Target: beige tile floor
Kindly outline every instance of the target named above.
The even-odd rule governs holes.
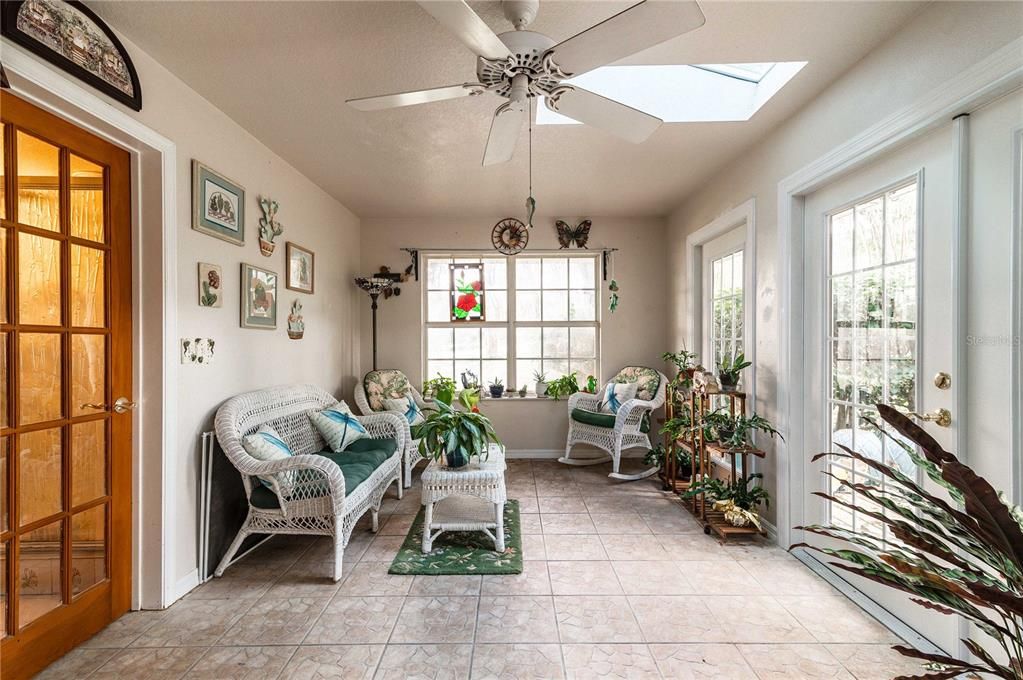
[[[526,678],[677,678],[752,679],[837,678],[880,679],[919,669],[890,650],[894,636],[785,552],[764,542],[724,546],[706,535],[678,502],[661,493],[653,480],[621,484],[607,480],[607,467],[569,468],[552,461],[510,461],[508,485],[522,509],[524,573],[513,576],[390,576],[386,570],[420,506],[415,487],[400,501],[387,497],[380,534],[371,534],[365,521],[358,527],[345,554],[344,580],[330,581],[330,542],[322,538],[277,537],[217,579],[201,586],[166,611],[128,614],[43,672],[47,678],[248,678],[438,679]]]

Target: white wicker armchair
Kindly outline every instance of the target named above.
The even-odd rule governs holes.
[[[270,388],[238,395],[225,402],[218,410],[215,421],[216,434],[221,447],[241,475],[250,507],[245,522],[215,571],[216,577],[222,575],[247,537],[253,534],[307,534],[332,536],[334,540],[334,581],[341,579],[343,551],[359,518],[368,510],[372,513],[373,531],[378,530],[378,510],[387,487],[395,482],[401,499],[400,460],[406,445],[407,420],[390,413],[358,418],[373,438],[394,438],[398,448],[351,492],[346,489],[345,477],[338,464],[318,453],[328,447],[307,414],[336,404],[338,400],[322,389],[308,384]],[[261,461],[249,455],[242,445],[242,438],[265,424],[274,428],[295,454],[283,460]],[[275,502],[254,504],[252,493],[262,485],[261,478],[269,483]]]
[[[409,424],[402,411],[387,410],[381,400],[385,398],[402,398],[410,393],[421,410],[426,411],[435,409],[434,405],[425,400],[421,394],[401,371],[394,369],[383,369],[370,372],[355,386],[354,395],[356,405],[362,415],[371,415],[381,413],[391,413],[399,415],[405,424],[406,447],[403,455],[404,467],[404,484],[406,488],[412,486],[412,470],[423,458],[418,448],[419,441],[412,438]],[[368,378],[374,384],[374,394],[368,396],[365,385]]]
[[[628,481],[641,479],[655,474],[658,468],[654,467],[633,475],[619,473],[622,450],[637,447],[651,447],[647,432],[650,426],[650,414],[665,403],[667,378],[663,373],[644,367],[627,367],[614,377],[611,382],[639,382],[640,386],[636,398],[626,401],[613,416],[613,427],[580,421],[579,416],[593,415],[586,420],[611,422],[611,414],[599,414],[601,394],[576,393],[570,396],[568,402],[569,424],[565,456],[559,459],[561,463],[578,466],[599,464],[608,461],[608,456],[580,458],[571,458],[571,450],[574,444],[585,443],[606,451],[612,462],[610,478]],[[576,409],[586,412],[581,415]],[[655,375],[658,382],[654,385]]]

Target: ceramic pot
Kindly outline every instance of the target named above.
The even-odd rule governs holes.
[[[268,257],[272,255],[274,251],[275,247],[275,243],[262,239],[264,238],[258,238],[259,246],[261,254]]]
[[[547,383],[545,382],[539,382],[539,381],[535,383],[535,388],[537,397],[542,398],[546,397]]]
[[[469,459],[459,451],[455,450],[454,452],[445,452],[445,458],[447,467],[456,469],[464,467],[468,465]]]
[[[504,391],[504,386],[490,386],[489,391],[492,398],[502,398]]]

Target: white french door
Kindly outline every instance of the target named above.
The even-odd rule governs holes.
[[[839,505],[808,495],[816,490],[851,499],[850,491],[822,473],[826,470],[839,478],[880,486],[884,481],[867,467],[824,460],[811,463],[813,453],[838,450],[838,443],[893,465],[924,482],[913,463],[898,446],[887,441],[870,422],[876,419],[876,403],[887,403],[905,411],[934,414],[947,410],[952,422],[945,427],[930,421],[923,426],[945,447],[954,452],[958,425],[955,392],[935,378],[940,372],[956,382],[953,322],[953,157],[952,123],[806,196],[805,215],[805,403],[805,524],[834,524],[887,539],[882,524]],[[839,571],[835,572],[936,645],[950,652],[956,649],[957,620],[925,610],[898,593]],[[808,533],[805,540],[818,545],[838,545]]]

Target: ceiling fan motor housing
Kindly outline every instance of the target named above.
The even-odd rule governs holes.
[[[525,75],[528,80],[528,97],[550,96],[564,77],[547,57],[550,50],[556,43],[552,38],[536,32],[524,30],[517,30],[504,33],[498,36],[513,54],[506,59],[492,60],[480,56],[477,63],[477,78],[488,90],[505,97],[510,97],[513,81],[516,75]]]

